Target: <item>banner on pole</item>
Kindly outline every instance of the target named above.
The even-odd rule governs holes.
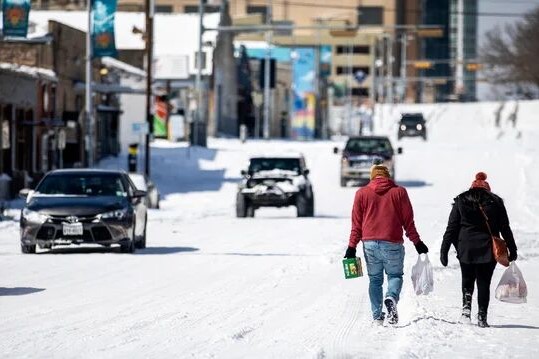
[[[2,4],[3,20],[3,36],[8,37],[27,37],[29,13],[31,6],[31,0],[3,0]]]
[[[91,36],[92,34],[93,57],[102,57],[107,56],[116,57],[117,53],[115,45],[115,34],[114,30],[115,22],[115,14],[117,7],[117,0],[92,0],[93,23]]]
[[[168,134],[167,122],[168,112],[168,105],[167,101],[159,97],[156,97],[155,102],[155,109],[153,127],[153,135],[157,138],[167,138]]]

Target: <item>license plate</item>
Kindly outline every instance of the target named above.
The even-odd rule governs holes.
[[[83,227],[82,223],[66,224],[68,223],[64,224],[63,225],[63,235],[70,236],[79,236],[83,234]]]

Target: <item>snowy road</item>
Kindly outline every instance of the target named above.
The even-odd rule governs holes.
[[[17,221],[0,221],[0,357],[111,358],[249,358],[367,358],[372,357],[417,358],[482,357],[531,358],[539,338],[539,298],[535,295],[539,269],[538,213],[539,147],[533,130],[517,139],[508,135],[500,140],[478,125],[474,133],[462,137],[454,127],[438,123],[427,143],[417,140],[402,140],[404,152],[398,159],[397,180],[408,189],[415,210],[417,229],[431,250],[430,257],[435,267],[435,292],[427,297],[414,296],[409,276],[417,256],[412,244],[406,242],[405,281],[399,306],[401,321],[396,328],[372,328],[366,278],[343,280],[341,261],[347,242],[354,188],[340,188],[338,179],[339,157],[332,153],[333,142],[298,143],[281,141],[240,143],[233,140],[212,140],[209,149],[188,150],[181,146],[158,143],[153,150],[154,177],[164,196],[161,210],[149,213],[148,248],[132,256],[98,249],[73,249],[35,255],[19,254]],[[517,262],[529,283],[528,305],[503,304],[491,298],[490,330],[457,324],[460,305],[460,272],[456,258],[451,254],[449,268],[442,268],[438,261],[439,247],[453,197],[468,187],[476,171],[487,171],[493,190],[505,198],[521,258]],[[294,209],[261,209],[253,220],[234,218],[235,183],[250,153],[269,152],[275,148],[298,150],[305,154],[316,194],[316,218],[296,218]],[[498,265],[493,281],[493,290],[503,271]],[[480,130],[484,140],[475,141]],[[118,166],[112,160],[106,166]]]

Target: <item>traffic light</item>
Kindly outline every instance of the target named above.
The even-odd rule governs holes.
[[[419,69],[429,69],[433,67],[433,63],[430,61],[417,61],[413,63],[414,68]]]
[[[261,59],[260,62],[259,80],[260,88],[264,88],[265,84],[265,59]],[[271,59],[270,62],[270,88],[275,88],[275,77],[276,63],[275,59]]]
[[[467,64],[466,65],[466,70],[472,72],[474,72],[480,70],[482,67],[482,65],[478,63],[469,63]]]

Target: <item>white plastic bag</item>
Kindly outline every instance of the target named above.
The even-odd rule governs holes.
[[[412,273],[411,277],[416,295],[424,295],[428,294],[433,291],[434,284],[433,277],[433,269],[427,254],[424,254],[424,260],[421,259],[423,255],[419,255],[416,264],[412,268]]]
[[[499,301],[517,304],[526,303],[527,301],[527,286],[521,272],[513,260],[503,274],[497,287],[495,292],[495,296]]]

